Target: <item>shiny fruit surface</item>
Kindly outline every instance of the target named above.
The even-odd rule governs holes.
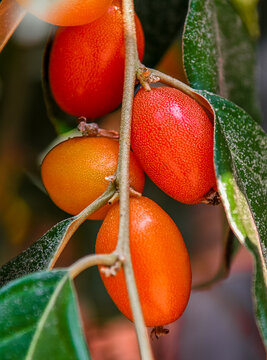
[[[185,309],[189,299],[191,288],[191,269],[189,257],[182,236],[174,222],[164,210],[153,201],[145,197],[130,199],[130,245],[133,268],[145,322],[147,326],[159,326],[168,324],[179,318]],[[109,253],[115,250],[118,238],[119,216],[119,204],[117,203],[109,211],[99,231],[96,242],[96,254]],[[123,270],[121,268],[115,277],[107,277],[101,274],[102,279],[109,294],[120,311],[127,317],[132,320],[132,315],[128,298]]]
[[[213,161],[213,126],[203,108],[194,100],[187,95],[176,89],[165,86],[154,88],[149,92],[140,89],[134,98],[132,122],[132,130],[131,145],[144,170],[156,185],[169,195],[180,202],[190,204],[199,203],[205,195],[216,183]]]
[[[101,195],[106,189],[109,181],[104,178],[113,175],[116,170],[119,146],[118,141],[112,139],[96,137],[74,137],[63,142],[54,147],[45,157],[41,167],[41,174],[44,185],[49,195],[55,204],[63,210],[71,214],[76,215]],[[131,152],[130,163],[130,185],[137,191],[142,192],[144,185],[144,173],[134,155]],[[106,205],[90,216],[89,219],[103,219],[111,205]]]
[[[66,26],[75,26],[80,25],[87,24],[95,20],[104,15],[108,8],[112,2],[112,0],[55,0],[16,0],[18,3],[31,13],[40,19],[47,22],[55,25]]]
[[[75,116],[84,116],[90,119],[97,118],[109,113],[117,108],[121,104],[123,88],[125,55],[122,11],[119,5],[114,5],[110,6],[106,14],[94,22],[84,26],[69,28],[59,28],[55,36],[50,55],[49,68],[49,77],[51,89],[54,97],[59,106],[66,112]],[[142,59],[144,50],[144,38],[141,24],[136,16],[137,39],[139,56]]]

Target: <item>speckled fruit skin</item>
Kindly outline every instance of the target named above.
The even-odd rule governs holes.
[[[53,95],[59,106],[66,112],[75,116],[84,116],[90,119],[98,118],[112,111],[118,107],[122,101],[125,55],[122,10],[118,5],[112,5],[104,16],[94,22],[84,26],[69,28],[61,28],[57,31],[50,54],[49,73],[50,84]],[[144,38],[141,24],[136,16],[137,37],[139,56],[142,60],[144,49]]]
[[[53,201],[58,207],[71,214],[76,215],[101,195],[106,190],[108,183],[105,177],[113,175],[116,171],[118,155],[119,145],[116,140],[105,138],[79,137],[75,137],[67,140],[54,147],[46,156],[43,161],[41,168],[41,174],[44,185],[49,195]],[[144,173],[138,162],[131,152],[130,163],[130,185],[139,192],[142,192],[144,187]],[[90,216],[89,219],[103,219],[110,208],[109,204],[102,208]]]
[[[146,325],[151,327],[165,325],[178,319],[184,311],[189,299],[191,288],[191,269],[189,257],[182,236],[174,222],[164,210],[153,201],[144,197],[130,199],[130,245],[133,267],[140,300]],[[119,215],[119,206],[117,202],[108,213],[99,231],[96,242],[96,253],[110,253],[115,249],[118,237]],[[109,294],[121,312],[131,320],[133,320],[129,302],[123,270],[121,269],[115,277],[106,277],[101,273],[102,280]]]
[[[31,13],[40,19],[47,22],[55,25],[66,26],[73,26],[87,24],[91,22],[104,15],[108,8],[111,4],[113,0],[63,0],[59,1],[43,0],[16,0],[18,3]]]
[[[199,203],[203,197],[216,183],[213,161],[213,126],[206,113],[198,103],[187,95],[176,89],[165,86],[154,88],[149,92],[140,89],[134,98],[132,122],[132,128],[131,145],[144,170],[156,185],[173,198],[183,203],[190,204]]]

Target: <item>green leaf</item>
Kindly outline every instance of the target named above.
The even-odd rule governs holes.
[[[80,324],[79,315],[72,283],[67,271],[61,270],[51,272],[35,273],[12,282],[0,290],[0,356],[1,360],[19,360],[23,359],[28,360],[32,359],[41,360],[54,359],[61,360],[88,360],[89,356]]]
[[[183,26],[186,14],[188,4],[188,0],[164,0],[166,1],[158,0],[135,0],[135,9],[141,21],[145,36],[145,49],[144,64],[147,66],[152,67],[156,65],[169,47],[177,37]]]
[[[221,196],[228,220],[231,227],[241,243],[247,247],[254,255],[256,263],[255,279],[256,311],[257,318],[261,327],[261,331],[267,344],[266,328],[267,302],[266,296],[267,274],[267,225],[266,221],[267,217],[267,136],[261,128],[243,109],[223,98],[205,91],[196,91],[208,100],[214,111],[215,115],[215,134],[214,155],[215,167],[219,191]]]
[[[50,230],[23,252],[0,268],[0,287],[4,285],[10,281],[31,273],[44,270],[50,269],[55,260],[55,256],[64,245],[63,240],[66,236],[71,226],[76,220],[74,217],[62,221],[50,229]]]
[[[183,43],[184,47],[184,63],[189,82],[193,88],[201,90],[206,90],[222,96],[232,101],[246,110],[255,120],[259,119],[259,112],[255,89],[255,67],[256,55],[254,42],[250,37],[240,17],[236,12],[229,0],[191,0],[185,27]]]

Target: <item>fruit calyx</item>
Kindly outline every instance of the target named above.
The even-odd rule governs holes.
[[[221,199],[219,193],[212,188],[206,195],[205,193],[203,200],[201,202],[206,204],[209,205],[215,206],[221,204]]]
[[[149,69],[139,62],[139,64],[137,68],[136,75],[137,78],[144,89],[144,90],[149,91],[151,90],[150,84],[153,83],[159,82],[161,78],[153,74],[150,69]]]
[[[114,130],[104,129],[100,128],[97,123],[91,122],[87,122],[87,120],[85,117],[81,117],[77,119],[79,120],[78,130],[84,135],[82,136],[95,137],[104,137],[114,139],[119,139],[119,134],[118,132]]]
[[[162,326],[156,326],[151,330],[150,337],[153,341],[155,335],[156,340],[157,339],[158,340],[160,336],[167,335],[169,333],[169,329],[165,328]]]

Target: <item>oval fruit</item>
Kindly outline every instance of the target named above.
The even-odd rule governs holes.
[[[84,116],[90,119],[94,119],[109,113],[118,107],[122,100],[125,56],[123,22],[122,9],[115,4],[110,6],[107,12],[104,16],[92,23],[83,26],[70,28],[59,28],[55,36],[50,54],[49,69],[49,77],[51,89],[54,97],[59,106],[66,112],[75,116]],[[141,25],[136,15],[137,40],[139,55],[142,59],[144,50],[144,38]]]
[[[191,269],[189,257],[182,236],[174,222],[164,210],[153,201],[144,197],[130,199],[130,247],[133,267],[140,300],[146,326],[161,326],[172,322],[179,318],[185,309],[189,299],[191,288]],[[96,253],[110,253],[115,250],[118,238],[119,216],[119,204],[117,203],[109,211],[99,231],[96,242]],[[133,320],[129,302],[123,270],[121,268],[115,277],[106,277],[101,272],[101,277],[108,292],[115,304],[126,317]]]
[[[96,137],[74,137],[63,142],[54,147],[46,156],[43,161],[41,168],[41,174],[44,185],[48,193],[53,201],[58,207],[71,214],[76,215],[101,195],[106,189],[109,182],[105,178],[114,174],[116,170],[118,157],[119,145],[117,141],[112,139]],[[144,185],[144,173],[132,152],[130,155],[130,184],[137,192],[142,192]],[[111,205],[106,205],[90,216],[89,219],[103,219]]]
[[[156,185],[169,195],[180,202],[190,204],[199,203],[203,198],[216,183],[213,161],[213,126],[203,108],[194,100],[187,95],[176,89],[168,87],[157,87],[148,92],[140,89],[134,98],[132,122],[132,128],[131,145],[144,170]]]
[[[59,0],[55,1],[47,0],[15,0],[28,11],[40,19],[47,22],[55,25],[66,26],[75,26],[80,25],[87,24],[91,22],[104,15],[108,8],[111,4],[113,0]]]

